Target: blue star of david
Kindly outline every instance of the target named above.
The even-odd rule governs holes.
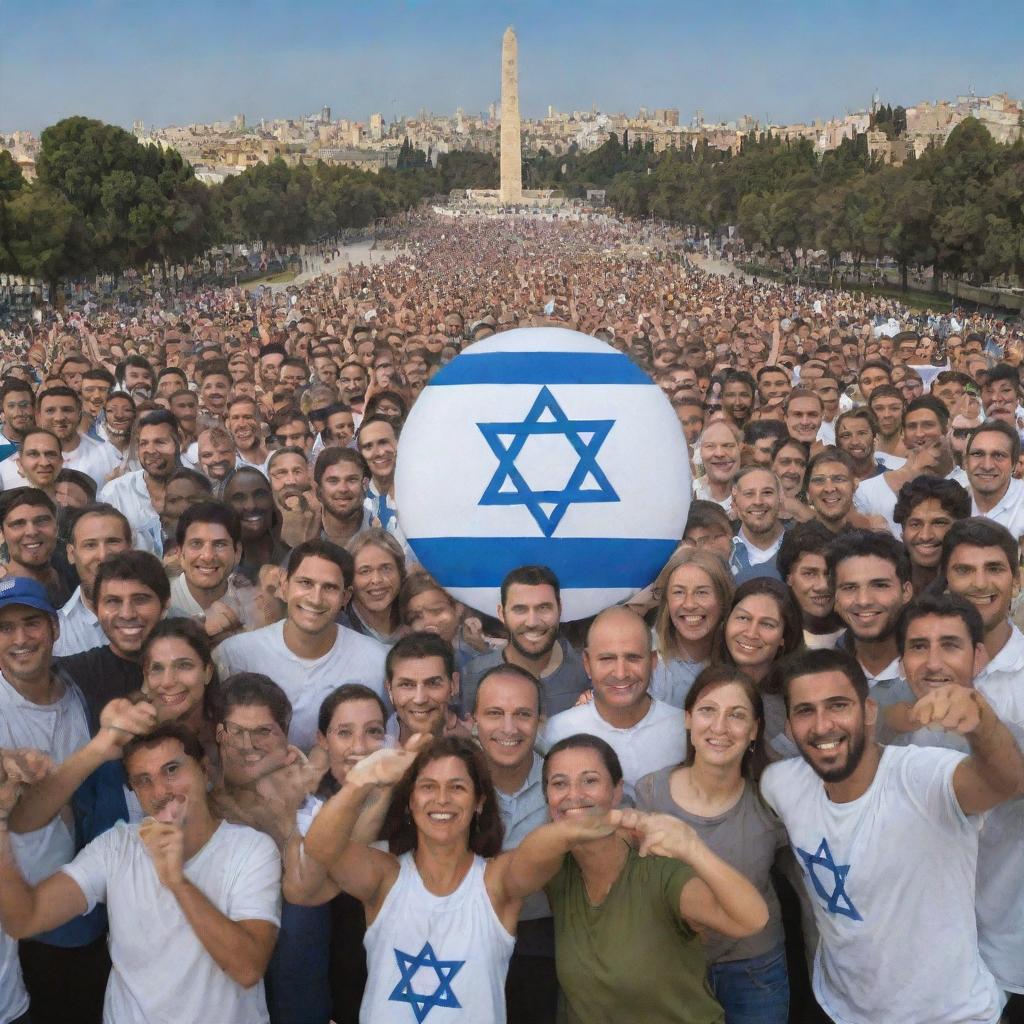
[[[418,1024],[423,1022],[434,1007],[462,1008],[451,988],[452,980],[466,961],[439,961],[429,941],[425,942],[420,952],[414,956],[397,949],[393,949],[402,978],[389,996],[389,1001],[410,1003]],[[431,995],[417,993],[412,986],[413,979],[420,968],[431,969],[436,973],[439,984]]]
[[[570,420],[547,387],[543,387],[523,421],[476,423],[499,463],[498,467],[479,501],[479,505],[522,505],[527,508],[545,537],[551,537],[570,506],[577,503],[619,502],[619,497],[605,474],[597,464],[596,458],[615,420]],[[578,463],[562,490],[533,490],[515,464],[529,436],[563,435],[578,455]],[[590,480],[596,485],[583,488]],[[589,440],[584,440],[583,434],[589,434]],[[544,505],[554,506],[546,511]],[[503,438],[510,438],[507,446]]]
[[[823,838],[816,852],[812,854],[798,847],[797,851],[810,878],[815,891],[825,903],[826,908],[830,913],[841,914],[857,921],[863,920],[845,890],[845,881],[850,869],[850,865],[836,865],[826,839]],[[815,867],[821,868],[832,875],[832,893],[828,892],[816,872]]]

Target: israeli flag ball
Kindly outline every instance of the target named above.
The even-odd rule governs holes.
[[[493,615],[500,601],[500,584],[508,572],[523,565],[547,565],[560,579],[563,621],[587,617],[628,598],[652,582],[681,540],[689,506],[691,487],[687,446],[672,405],[645,372],[607,343],[571,330],[544,327],[520,329],[499,334],[473,345],[435,375],[412,408],[398,443],[395,496],[401,528],[418,560],[454,597],[473,608]]]

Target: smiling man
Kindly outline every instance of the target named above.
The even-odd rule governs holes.
[[[464,711],[470,710],[475,702],[477,684],[486,671],[500,664],[516,664],[540,680],[546,707],[551,715],[571,708],[589,685],[581,660],[570,644],[559,636],[561,608],[559,580],[549,568],[542,566],[523,566],[511,571],[502,582],[498,616],[509,632],[509,643],[505,648],[482,654],[469,662],[462,673],[461,705]]]
[[[820,933],[813,980],[814,996],[831,1020],[958,1022],[999,1020],[1004,997],[979,952],[975,909],[979,821],[972,818],[1019,794],[1024,786],[1024,760],[1010,733],[981,695],[954,685],[937,688],[913,706],[915,724],[957,733],[967,741],[971,754],[919,747],[879,747],[874,736],[877,709],[860,665],[843,652],[822,650],[795,656],[782,671],[782,683],[789,729],[802,756],[768,766],[760,782],[764,799],[784,822]],[[909,921],[915,934],[942,936],[942,941],[930,943],[927,956],[909,957],[907,951]]]
[[[543,720],[542,690],[535,676],[519,666],[507,664],[493,667],[484,674],[477,689],[473,717],[476,733],[493,781],[504,830],[502,850],[515,849],[530,832],[550,820],[542,782],[543,761],[533,748]],[[557,1015],[558,987],[554,957],[554,931],[550,908],[543,892],[527,897],[520,913],[515,946],[505,982],[508,1024],[553,1024]]]
[[[304,751],[311,750],[316,738],[318,709],[324,698],[339,686],[348,683],[363,683],[383,697],[386,649],[376,641],[336,624],[336,619],[350,598],[354,572],[352,556],[338,545],[314,539],[295,547],[289,556],[282,596],[287,608],[286,619],[245,634],[228,638],[213,653],[223,679],[238,671],[265,672],[281,686],[293,706],[293,716],[288,739]]]
[[[677,710],[651,696],[648,691],[651,675],[657,655],[652,650],[651,633],[641,618],[627,608],[610,608],[599,614],[590,626],[584,651],[584,666],[593,688],[594,700],[554,715],[545,726],[538,749],[547,750],[560,740],[578,733],[588,733],[602,738],[612,746],[621,761],[626,794],[632,797],[635,782],[644,775],[683,760],[686,744],[683,718]]]
[[[782,504],[781,483],[772,471],[750,466],[740,471],[733,486],[733,508],[742,524],[732,543],[730,567],[737,583],[759,576],[779,578],[776,561],[784,530],[779,518]]]
[[[434,633],[420,632],[404,636],[389,650],[385,665],[385,688],[395,712],[388,724],[388,732],[404,745],[413,734],[470,736],[470,731],[453,710],[459,689],[459,674],[455,669],[454,654],[450,645]]]
[[[366,504],[381,527],[387,530],[396,513],[394,502],[394,478],[398,439],[397,430],[393,422],[382,416],[370,416],[363,420],[357,435],[357,445],[370,470],[371,479],[367,492]]]
[[[706,427],[701,435],[699,449],[706,476],[696,479],[694,492],[696,499],[715,501],[729,514],[732,510],[732,486],[740,465],[740,455],[743,438],[742,431],[731,421],[719,420]]]
[[[106,638],[99,623],[92,600],[92,590],[98,567],[107,556],[131,549],[131,527],[122,513],[109,504],[96,503],[85,506],[69,514],[66,521],[70,538],[67,547],[68,560],[78,573],[80,584],[59,612],[60,633],[54,648],[55,656],[66,656],[81,653],[106,643]]]
[[[131,550],[110,554],[96,569],[92,590],[94,608],[107,642],[84,652],[59,659],[58,663],[79,686],[86,699],[94,732],[98,726],[101,710],[112,699],[127,697],[142,688],[141,651],[154,627],[164,615],[170,596],[170,585],[162,564],[155,556],[147,552]]]
[[[942,540],[953,524],[971,516],[970,498],[964,488],[955,481],[922,474],[904,484],[899,492],[893,514],[894,521],[902,529],[903,541],[909,554],[912,568],[912,583],[915,594],[920,594],[937,576],[942,554]]]
[[[317,458],[313,471],[314,492],[321,506],[321,538],[343,546],[360,532],[372,526],[372,515],[364,504],[371,473],[362,456],[352,449],[332,446],[323,450]]]
[[[148,735],[130,740],[123,752],[124,773],[147,818],[140,826],[121,822],[88,844],[71,862],[35,885],[28,884],[13,860],[5,819],[17,803],[22,780],[5,777],[0,785],[0,923],[16,937],[31,936],[60,925],[102,903],[108,903],[112,970],[105,1000],[106,1020],[215,1020],[224,1024],[265,1024],[269,1019],[261,981],[275,944],[279,924],[281,863],[273,840],[249,828],[224,822],[214,814],[207,797],[209,777],[201,744],[187,729],[176,723],[164,723]],[[167,957],[173,955],[177,977],[188,984],[168,984]]]
[[[99,500],[114,505],[122,511],[132,526],[138,547],[159,555],[163,553],[163,534],[158,509],[163,507],[167,482],[179,465],[179,437],[177,421],[169,411],[156,410],[145,414],[139,420],[137,432],[138,457],[142,468],[122,475],[104,486],[98,496]]]
[[[904,547],[888,533],[864,531],[848,531],[834,541],[827,554],[830,581],[835,595],[835,611],[847,626],[846,648],[857,660],[868,681],[874,702],[880,705],[909,700],[911,695],[901,671],[895,637],[896,626],[903,608],[912,598],[910,562]]]
[[[42,490],[31,487],[20,487],[0,495],[0,536],[7,548],[6,574],[10,576],[31,578],[44,586],[54,607],[61,607],[69,598],[73,589],[73,575],[58,548],[57,508],[52,499]]]
[[[241,462],[262,469],[266,463],[269,454],[261,432],[261,423],[258,404],[253,398],[243,397],[236,397],[227,404],[226,426],[232,437]]]
[[[985,517],[1007,528],[1018,542],[1024,534],[1024,481],[1011,477],[1021,453],[1021,440],[1016,428],[999,419],[989,419],[981,424],[969,435],[965,451],[964,462],[971,493],[972,515]]]

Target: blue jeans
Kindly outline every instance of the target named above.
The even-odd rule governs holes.
[[[789,985],[784,947],[779,947],[765,955],[742,960],[721,962],[709,967],[708,978],[712,992],[723,1008],[726,1024],[786,1024],[789,1010]]]

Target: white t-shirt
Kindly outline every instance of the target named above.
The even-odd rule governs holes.
[[[109,442],[99,441],[86,435],[79,435],[80,443],[72,452],[63,451],[63,468],[72,469],[85,473],[95,481],[98,488],[103,487],[109,474],[120,465],[122,456]]]
[[[615,751],[620,761],[623,773],[625,795],[632,799],[636,782],[645,775],[683,760],[686,749],[684,717],[680,710],[653,698],[645,716],[634,727],[616,728],[601,717],[595,700],[568,709],[555,715],[546,724],[535,745],[543,753],[561,739],[581,733],[593,735],[605,740]]]
[[[18,943],[0,930],[0,1024],[7,1024],[21,1016],[28,1010],[29,1003],[27,991],[24,986],[18,955]]]
[[[144,469],[124,474],[103,486],[98,495],[98,501],[110,503],[125,515],[133,531],[134,545],[137,549],[151,552],[159,557],[163,556],[162,527],[145,482]]]
[[[980,512],[972,491],[972,516],[983,516],[1007,528],[1014,538],[1019,541],[1024,534],[1024,480],[1011,478],[1006,492],[1000,501],[987,513]]]
[[[207,1022],[219,1024],[264,1024],[269,1020],[262,981],[248,989],[232,980],[215,962],[190,925],[173,894],[159,880],[151,858],[138,835],[138,827],[120,822],[87,845],[63,871],[81,888],[90,910],[98,903],[106,902],[109,919],[112,968],[104,1002],[104,1024],[154,1024],[158,1022]],[[233,921],[262,920],[280,926],[281,864],[277,847],[269,837],[245,826],[222,822],[210,839],[184,866],[185,875],[221,913]]]
[[[901,527],[896,524],[893,518],[897,495],[884,479],[886,474],[882,473],[862,481],[855,490],[853,500],[854,509],[866,515],[880,515],[884,517],[890,531],[898,539],[902,537]]]
[[[362,683],[384,697],[384,667],[387,649],[376,641],[339,625],[334,647],[319,659],[300,658],[288,649],[283,638],[284,620],[262,628],[228,638],[215,649],[214,658],[222,681],[235,672],[246,671],[264,673],[282,687],[292,703],[293,715],[288,740],[305,751],[310,751],[315,741],[319,708],[324,698],[344,683]]]
[[[964,815],[953,790],[952,776],[963,755],[954,751],[909,747],[884,747],[874,781],[860,798],[846,803],[832,803],[816,773],[800,758],[769,765],[761,779],[762,795],[784,822],[812,906],[820,937],[814,963],[813,992],[826,1013],[838,1024],[993,1024],[1001,1017],[1002,993],[979,953],[974,901],[980,819]]]
[[[107,640],[95,614],[87,608],[82,598],[80,585],[65,604],[58,611],[60,634],[54,645],[53,652],[55,657],[70,656],[106,644]]]
[[[696,499],[710,501],[716,503],[729,515],[732,509],[732,496],[731,491],[725,499],[721,500],[714,498],[710,492],[708,482],[706,478],[698,478],[694,483],[694,495]]]
[[[875,453],[875,457],[878,461],[882,462],[887,471],[899,469],[905,465],[906,461],[906,457],[896,456],[876,448]]]

